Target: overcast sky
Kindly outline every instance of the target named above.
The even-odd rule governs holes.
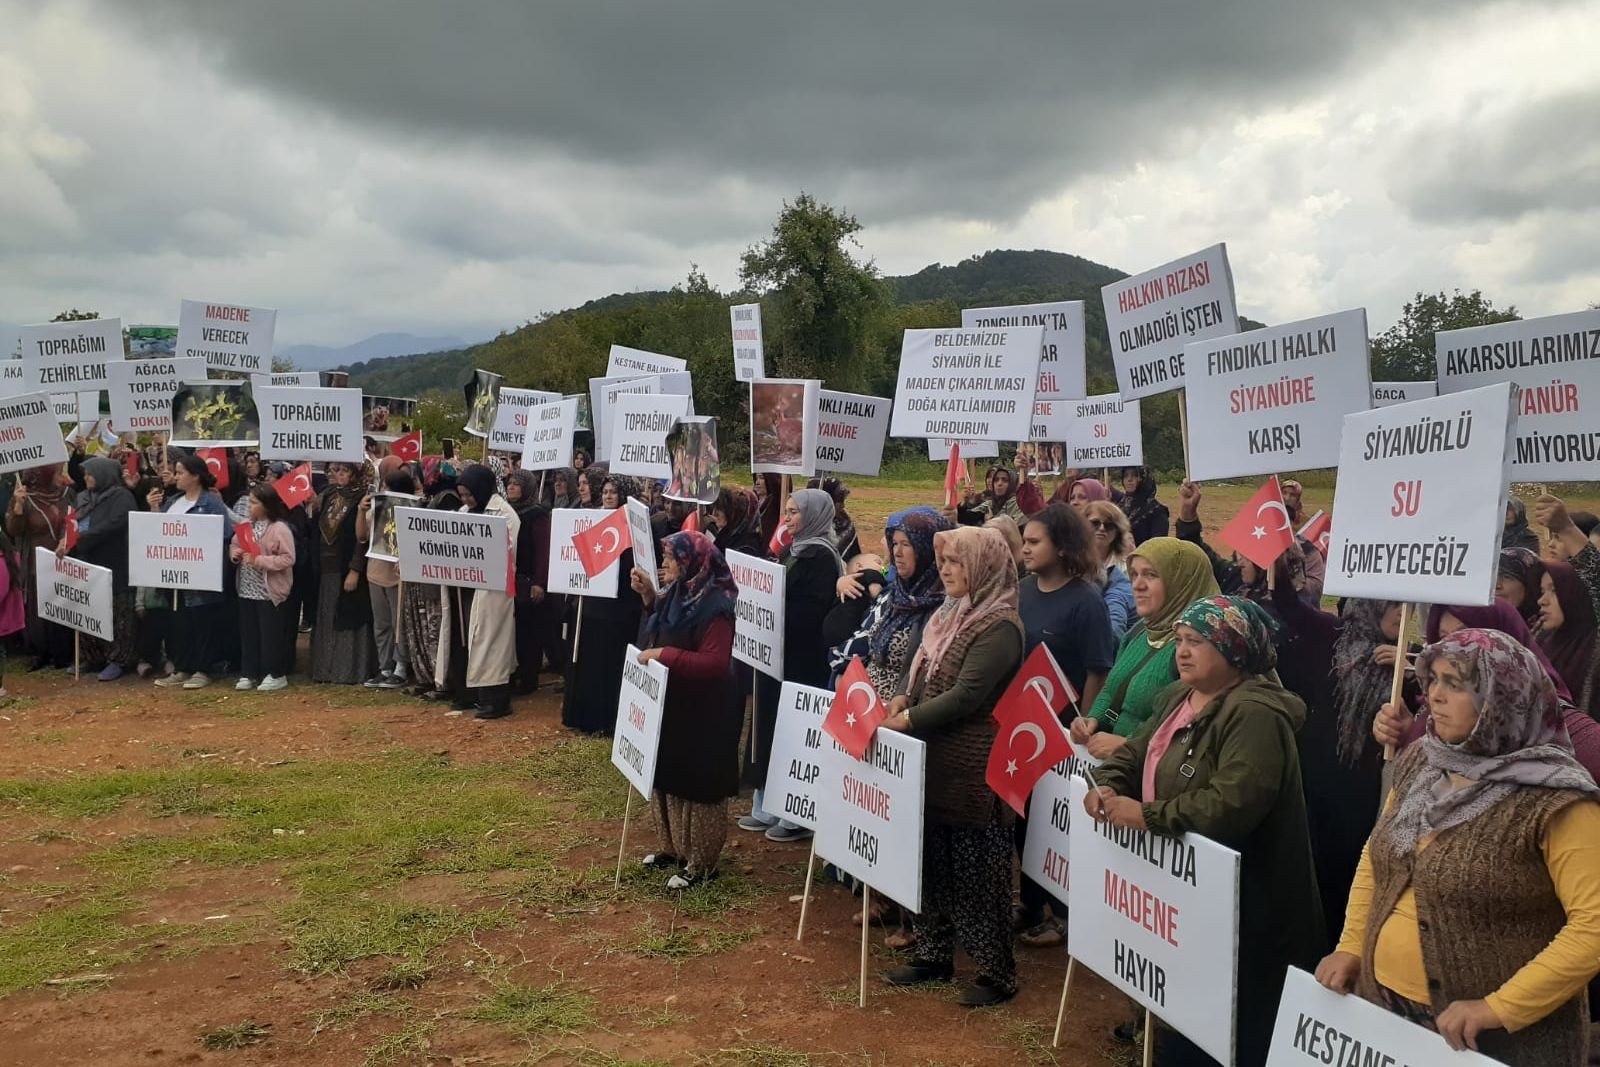
[[[72,305],[140,321],[173,321],[183,296],[279,307],[278,343],[344,343],[387,329],[478,336],[605,293],[670,286],[696,262],[722,288],[735,282],[738,252],[766,235],[783,199],[803,189],[860,217],[864,249],[891,275],[1001,247],[1070,251],[1133,273],[1218,240],[1228,242],[1242,312],[1271,323],[1361,305],[1380,331],[1413,291],[1477,287],[1531,315],[1576,310],[1600,300],[1600,0],[1494,3],[1465,0],[1268,0],[972,3],[937,0],[771,4],[711,0],[439,3],[435,0],[0,0],[0,322],[36,322]]]

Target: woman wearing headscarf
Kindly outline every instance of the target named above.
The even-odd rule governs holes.
[[[576,487],[577,471],[570,467],[556,468],[549,472],[549,485],[546,491],[549,506],[553,509],[568,509],[576,506]]]
[[[1500,551],[1495,595],[1511,604],[1531,630],[1537,631],[1540,613],[1540,600],[1544,585],[1545,563],[1534,552],[1524,548],[1511,548]]]
[[[490,720],[511,715],[510,680],[516,661],[516,633],[513,598],[501,590],[470,589],[457,586],[443,589],[441,624],[434,681],[436,688],[449,693],[452,713],[473,710],[475,719]],[[483,464],[470,464],[459,473],[457,488],[461,501],[460,512],[506,518],[511,544],[517,543],[521,521],[511,506],[496,491],[495,473]]]
[[[784,680],[812,686],[826,686],[829,676],[828,647],[823,636],[823,623],[834,602],[837,581],[845,569],[834,539],[834,503],[830,494],[818,489],[796,489],[783,509],[784,522],[792,539],[779,558],[785,572],[783,647]],[[767,774],[781,682],[762,673],[755,674],[754,722],[747,754],[745,781],[754,788],[752,812],[738,821],[741,829],[764,832],[772,840],[789,841],[806,839],[810,832],[779,820],[762,809],[762,790]]]
[[[1127,514],[1132,535],[1136,545],[1152,538],[1168,536],[1170,532],[1169,509],[1156,498],[1157,484],[1147,467],[1129,467],[1122,470],[1121,477],[1124,494],[1122,505]]]
[[[1431,711],[1426,737],[1396,760],[1392,793],[1360,861],[1340,948],[1317,966],[1317,980],[1340,994],[1349,991],[1440,1033],[1453,1048],[1475,1048],[1497,1062],[1524,1067],[1561,1067],[1588,1062],[1588,1024],[1584,991],[1600,965],[1600,788],[1573,756],[1556,691],[1534,654],[1505,633],[1465,628],[1424,649],[1416,665]]]
[[[437,701],[448,699],[448,694],[436,688],[433,681],[437,668],[437,652],[442,621],[443,604],[441,587],[426,582],[408,585],[401,606],[402,623],[408,674],[414,685],[412,692],[426,700]],[[461,507],[455,466],[439,456],[427,456],[422,459],[422,506],[430,510],[455,511]]]
[[[6,530],[21,561],[19,581],[24,592],[26,619],[24,631],[25,644],[36,657],[35,670],[48,667],[70,667],[73,663],[71,634],[64,628],[40,617],[37,611],[35,549],[42,547],[53,553],[64,537],[66,513],[74,498],[60,463],[25,470],[15,478],[15,488],[5,516]]]
[[[644,859],[647,866],[659,869],[682,868],[671,875],[666,887],[681,891],[715,875],[728,827],[728,800],[738,793],[738,750],[744,692],[734,685],[732,650],[737,589],[727,564],[709,536],[696,531],[668,535],[661,545],[662,592],[657,597],[649,575],[634,567],[629,582],[646,607],[641,633],[640,664],[658,659],[669,671],[656,765],[653,802],[659,849]]]
[[[1135,547],[1126,516],[1118,506],[1109,502],[1090,502],[1082,513],[1092,532],[1098,578],[1115,640],[1120,641],[1131,625],[1137,621],[1131,585],[1127,572],[1127,562]]]
[[[1579,710],[1589,712],[1594,698],[1597,668],[1596,653],[1597,622],[1590,593],[1573,567],[1566,562],[1550,561],[1543,565],[1536,639],[1572,695],[1574,704]]]
[[[1276,659],[1271,618],[1256,603],[1237,597],[1210,595],[1188,604],[1175,621],[1178,681],[1161,695],[1156,714],[1094,774],[1100,786],[1084,800],[1089,816],[1118,825],[1173,836],[1193,832],[1239,852],[1241,859],[1235,1065],[1258,1067],[1265,1062],[1277,1004],[1288,967],[1314,965],[1323,934],[1295,735],[1306,717],[1302,701],[1274,680]],[[1210,1064],[1214,1062],[1180,1034],[1161,1031],[1156,1062],[1164,1064]]]
[[[180,687],[191,690],[207,687],[211,681],[208,673],[220,659],[224,616],[227,607],[224,592],[182,589],[169,595],[179,605],[172,615],[168,646],[175,668],[173,673],[157,680],[154,685],[165,688]],[[215,480],[208,464],[194,452],[181,455],[172,466],[174,493],[164,498],[160,490],[152,490],[147,500],[150,510],[172,515],[212,515],[223,519],[221,550],[225,553],[232,540],[234,531],[228,520],[229,513],[214,488]]]
[[[959,996],[959,1004],[976,1007],[1002,1003],[1017,994],[1017,977],[1011,942],[1012,812],[985,784],[987,760],[997,731],[991,710],[1021,662],[1024,639],[1017,608],[1016,569],[1003,539],[992,530],[964,528],[936,533],[934,543],[947,600],[926,622],[921,642],[882,727],[905,732],[926,743],[925,823],[922,864],[923,910],[912,922],[916,935],[912,962],[884,973],[890,985],[911,985],[951,979],[957,939],[979,972]]]
[[[406,671],[403,628],[400,621],[401,585],[398,562],[369,555],[374,539],[373,519],[374,497],[370,491],[360,501],[356,532],[365,561],[365,568],[376,650],[376,668],[374,676],[364,681],[368,688],[402,688],[406,682]],[[389,454],[377,464],[378,492],[415,493],[415,487],[400,458]]]
[[[573,506],[581,508],[596,508],[600,506],[598,499],[598,482],[603,476],[603,472],[594,470],[591,465],[577,469],[575,502]]]
[[[1111,502],[1111,492],[1102,482],[1093,478],[1079,478],[1073,482],[1068,494],[1067,503],[1082,515],[1088,504],[1095,502]]]
[[[568,631],[576,636],[573,655],[568,663],[563,694],[562,721],[566,726],[586,733],[610,735],[614,728],[621,685],[620,669],[628,645],[637,638],[643,603],[628,581],[619,581],[616,598],[586,596],[569,598],[578,605]],[[627,499],[639,495],[634,479],[604,472],[596,488],[599,506],[608,511],[623,507]],[[632,548],[626,548],[619,558],[620,575],[630,575],[633,569]],[[598,471],[604,465],[594,464],[588,471]]]
[[[1508,497],[1505,522],[1501,543],[1502,550],[1517,548],[1527,549],[1537,556],[1540,546],[1538,535],[1530,529],[1525,504],[1518,497]]]
[[[861,550],[853,520],[844,508],[851,490],[842,480],[832,477],[812,478],[808,484],[808,488],[821,489],[833,499],[835,507],[833,526],[834,544],[842,559],[847,563]]]
[[[365,575],[366,558],[357,534],[357,518],[364,495],[364,464],[330,463],[326,466],[328,483],[318,497],[316,507],[316,552],[319,571],[317,608],[311,643],[311,678],[314,682],[355,685],[373,677],[377,669],[377,654],[372,625],[372,609]]]
[[[553,605],[547,593],[551,529],[550,511],[537,501],[537,479],[532,472],[518,469],[506,476],[506,501],[515,512],[520,524],[516,540],[516,601],[515,605],[516,667],[514,690],[519,696],[537,691],[547,643],[553,632],[550,615]]]
[[[752,489],[743,486],[724,484],[710,510],[710,517],[716,548],[725,555],[731,550],[758,557],[764,557],[766,541],[760,533],[760,506]]]
[[[1074,720],[1071,726],[1074,741],[1100,759],[1108,758],[1155,713],[1161,692],[1177,678],[1173,627],[1183,610],[1196,599],[1218,593],[1209,559],[1197,546],[1172,538],[1155,538],[1140,545],[1128,562],[1138,624],[1130,629],[1119,644],[1116,660],[1087,716]]]
[[[986,479],[986,490],[980,498],[974,499],[969,496],[968,502],[958,509],[956,517],[960,523],[967,525],[980,525],[989,519],[1002,515],[1008,515],[1019,524],[1026,521],[1026,516],[1016,496],[1017,480],[1013,470],[997,463],[989,469]]]
[[[84,461],[81,468],[85,489],[76,496],[72,515],[77,524],[77,542],[70,555],[89,564],[106,568],[112,572],[113,638],[110,642],[86,636],[81,650],[88,663],[101,665],[98,676],[101,681],[114,681],[138,663],[137,633],[133,590],[129,587],[128,514],[138,507],[135,498],[124,484],[120,467],[107,457],[93,457]],[[57,548],[57,555],[67,555],[65,538]]]

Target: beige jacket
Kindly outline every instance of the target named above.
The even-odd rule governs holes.
[[[474,592],[470,614],[467,648],[468,662],[466,683],[471,689],[507,684],[516,665],[514,599],[503,592],[480,590]],[[447,689],[453,615],[446,609],[442,614],[437,652],[435,684],[438,689]],[[484,514],[507,517],[514,569],[514,556],[520,524],[518,515],[501,496],[496,493],[485,507]],[[454,587],[442,586],[439,593],[447,605],[456,594]]]

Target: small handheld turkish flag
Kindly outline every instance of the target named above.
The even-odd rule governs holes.
[[[1014,719],[999,728],[990,754],[986,771],[986,782],[995,793],[1021,815],[1025,816],[1028,797],[1033,787],[1044,774],[1071,753],[1071,746],[1067,733],[1052,710],[1039,699],[1020,703]]]
[[[286,508],[293,509],[313,497],[312,475],[309,463],[303,463],[289,471],[272,484]]]
[[[1297,536],[1301,539],[1307,541],[1316,546],[1321,553],[1326,557],[1331,530],[1331,516],[1322,510],[1318,510],[1306,524],[1302,527]]]
[[[769,541],[769,553],[774,557],[780,556],[785,548],[792,544],[793,536],[786,523],[780,523]]]
[[[220,449],[197,449],[196,453],[206,464],[215,481],[215,488],[219,490],[227,489],[230,485],[229,470],[226,450]]]
[[[832,704],[823,724],[823,729],[854,757],[860,760],[866,751],[879,724],[888,717],[887,709],[879,697],[859,657],[853,657],[838,683]]]
[[[389,447],[390,453],[406,462],[416,462],[421,459],[422,451],[422,431],[413,431],[392,441]]]
[[[64,536],[66,551],[70,552],[74,550],[79,540],[79,527],[75,507],[69,506],[66,513]]]
[[[959,443],[952,440],[944,481],[945,497],[945,508],[953,508],[957,506],[957,491],[959,483],[965,472],[960,456]]]
[[[124,456],[124,469],[127,477],[135,480],[139,479],[140,469],[139,465],[140,455],[137,449],[130,449]]]
[[[1008,727],[1041,705],[1056,717],[1069,703],[1076,708],[1080,697],[1046,645],[1041,642],[1027,658],[996,704],[992,714],[1002,727]]]
[[[1242,556],[1263,569],[1270,569],[1278,557],[1294,543],[1294,536],[1277,478],[1273,476],[1259,488],[1234,518],[1220,532],[1219,537]]]
[[[260,555],[260,548],[254,536],[252,524],[248,522],[240,522],[234,526],[235,541],[244,555]]]
[[[694,510],[686,513],[682,524],[680,528],[681,532],[700,532],[701,527],[698,507]]]
[[[577,550],[587,577],[593,579],[612,565],[631,544],[625,509],[620,507],[613,510],[606,519],[573,536],[572,543]]]

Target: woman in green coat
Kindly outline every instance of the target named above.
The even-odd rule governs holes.
[[[1175,628],[1177,683],[1161,694],[1158,712],[1095,773],[1100,787],[1086,797],[1085,806],[1092,818],[1165,835],[1198,834],[1240,853],[1240,919],[1235,1064],[1241,1067],[1264,1065],[1287,967],[1311,968],[1318,958],[1323,922],[1314,872],[1295,735],[1305,720],[1305,703],[1276,682],[1272,619],[1256,604],[1242,598],[1217,595],[1194,601],[1179,615]],[[1181,1035],[1164,1031],[1156,1062],[1164,1067],[1210,1064],[1214,1061]]]
[[[1193,601],[1219,592],[1208,556],[1195,544],[1168,537],[1156,537],[1142,543],[1126,563],[1139,622],[1129,629],[1119,644],[1114,664],[1088,715],[1071,723],[1072,739],[1098,759],[1108,759],[1154,714],[1161,693],[1179,677],[1175,664],[1174,626],[1181,612]]]

